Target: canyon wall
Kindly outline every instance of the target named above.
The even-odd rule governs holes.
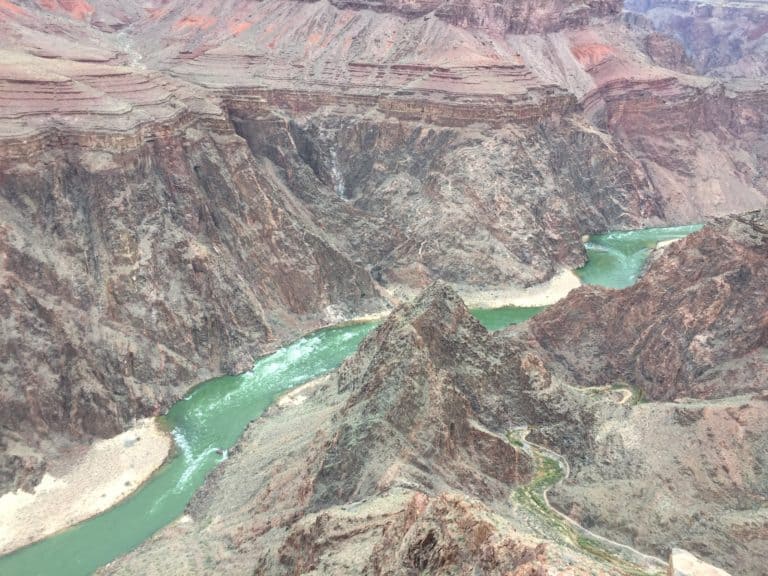
[[[484,574],[639,574],[659,571],[630,563],[606,549],[595,533],[644,552],[679,561],[681,547],[734,574],[761,575],[768,552],[765,545],[766,437],[766,261],[768,241],[767,211],[720,220],[659,253],[638,286],[624,290],[582,288],[527,323],[489,334],[469,314],[458,295],[446,285],[433,284],[413,303],[398,307],[338,370],[284,396],[246,431],[229,460],[217,468],[187,508],[185,516],[124,557],[101,570],[101,574],[200,574],[213,571],[241,574],[349,573],[444,574],[474,570]],[[564,456],[562,483],[557,481],[556,465],[515,434],[525,427],[532,440]],[[553,482],[552,503],[593,533],[571,530],[534,487]],[[620,378],[600,368],[609,362],[645,365]],[[647,385],[649,371],[666,371],[665,393]]]
[[[334,2],[322,1],[66,2],[26,0],[0,3],[0,100],[0,228],[4,366],[0,388],[4,464],[0,490],[34,483],[44,469],[44,459],[70,441],[114,434],[136,417],[161,412],[193,383],[212,375],[245,369],[254,357],[302,331],[360,313],[382,309],[441,278],[460,288],[521,288],[584,263],[583,233],[699,219],[766,204],[766,85],[759,75],[728,81],[690,74],[695,63],[645,17],[621,17],[619,2],[514,1]]]
[[[765,210],[718,220],[660,251],[636,286],[619,291],[584,286],[532,320],[516,337],[533,338],[550,371],[577,386],[631,387],[633,395],[610,416],[599,415],[590,431],[589,449],[558,434],[542,431],[547,441],[569,454],[572,478],[554,490],[553,503],[598,532],[663,556],[673,547],[684,548],[734,574],[761,574],[766,553],[764,496],[768,490],[766,428],[766,385],[768,373],[768,266],[768,214]]]
[[[766,266],[766,211],[717,220],[699,232],[667,247],[635,285],[620,292],[597,287],[582,287],[572,293],[565,304],[559,304],[537,316],[531,328],[537,339],[580,384],[596,382],[628,382],[642,389],[646,398],[670,400],[679,397],[714,398],[759,392],[764,387],[765,348],[768,344],[768,320],[765,289],[768,285],[768,270]],[[571,328],[567,331],[562,330],[563,324]]]
[[[424,287],[437,277],[462,285],[528,285],[547,280],[561,268],[578,266],[585,260],[579,230],[630,224],[659,211],[654,197],[648,193],[643,175],[599,138],[567,120],[560,122],[541,121],[536,127],[499,128],[489,135],[471,127],[466,129],[372,117],[356,118],[326,111],[301,114],[281,109],[259,118],[248,100],[229,104],[237,131],[247,140],[252,152],[282,176],[291,189],[300,191],[300,199],[318,222],[351,252],[371,264],[376,278],[384,287]],[[583,157],[592,158],[589,167],[582,166]]]
[[[4,140],[0,147],[0,182],[2,267],[0,305],[3,330],[0,412],[4,426],[2,479],[4,488],[14,482],[28,486],[42,471],[40,461],[59,437],[81,439],[115,435],[137,417],[161,413],[193,384],[218,374],[247,370],[254,358],[299,332],[343,318],[380,309],[384,304],[366,268],[343,254],[306,213],[290,204],[281,187],[257,166],[246,143],[236,135],[221,110],[179,98],[167,105],[168,90],[142,90],[144,109],[155,106],[174,112],[166,121],[145,123],[136,93],[145,85],[125,74],[110,84],[113,98],[123,93],[134,100],[124,113],[89,109],[82,77],[72,81],[71,116],[80,107],[83,121],[90,122],[93,130],[78,132],[67,126]],[[100,131],[98,122],[125,121],[125,130]],[[34,119],[31,103],[19,99],[19,106]],[[34,93],[41,99],[45,84],[40,79]]]

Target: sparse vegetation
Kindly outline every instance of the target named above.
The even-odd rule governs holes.
[[[518,488],[513,494],[513,499],[536,516],[548,538],[579,549],[601,562],[608,564],[613,568],[628,576],[656,576],[663,573],[657,571],[648,571],[622,558],[601,541],[590,537],[580,529],[568,522],[549,505],[545,493],[564,478],[563,468],[558,460],[548,456],[541,450],[515,436],[515,432],[509,432],[509,442],[530,451],[536,464],[536,473],[529,483]]]

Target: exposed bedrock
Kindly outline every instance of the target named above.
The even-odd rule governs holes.
[[[764,169],[768,156],[768,91],[755,82],[735,82],[730,85],[709,82],[697,83],[667,77],[646,80],[619,78],[606,80],[599,88],[585,97],[584,107],[590,117],[614,135],[628,155],[641,163],[653,187],[662,197],[663,210],[668,221],[679,222],[702,220],[708,216],[747,211],[765,206],[768,196],[768,176]]]
[[[597,134],[579,126],[574,118],[528,126],[518,125],[491,130],[480,127],[459,128],[400,121],[384,117],[360,117],[324,112],[291,115],[288,110],[257,114],[248,100],[231,101],[229,108],[236,130],[247,140],[252,151],[282,177],[317,222],[352,253],[372,267],[376,278],[383,284],[423,287],[436,278],[472,285],[532,284],[548,279],[561,267],[578,267],[585,259],[579,231],[623,227],[662,216],[657,197],[650,190],[641,169]]]
[[[592,18],[618,14],[621,8],[621,2],[617,0],[594,0],[583,3],[578,3],[567,0],[548,0],[536,2],[529,0],[506,0],[490,3],[479,0],[419,0],[415,2],[408,2],[401,0],[332,0],[332,4],[341,8],[369,9],[400,13],[408,17],[421,16],[433,12],[435,16],[451,24],[464,28],[481,28],[497,33],[511,32],[516,33],[547,32],[561,29],[566,27],[584,25]]]
[[[764,573],[764,563],[768,555],[765,539],[768,514],[765,503],[768,486],[765,464],[768,459],[767,430],[768,404],[763,393],[753,396],[736,396],[712,402],[691,400],[675,403],[648,402],[618,412],[595,427],[592,447],[589,454],[570,453],[571,479],[554,489],[551,498],[555,505],[597,533],[663,557],[667,556],[672,548],[683,547],[707,562],[736,574],[759,576]]]
[[[210,376],[247,369],[253,357],[298,332],[339,317],[379,309],[383,305],[366,269],[346,258],[308,218],[291,208],[278,186],[256,167],[248,147],[220,121],[186,117],[168,126],[153,125],[153,137],[135,142],[130,136],[110,135],[111,144],[78,146],[77,138],[51,132],[22,146],[9,142],[0,153],[0,204],[3,216],[0,233],[2,251],[0,307],[2,370],[0,381],[0,418],[10,446],[4,457],[15,462],[13,446],[32,445],[60,434],[77,438],[116,434],[134,418],[161,412],[189,386]]]
[[[565,300],[539,315],[522,332],[533,336],[542,348],[545,363],[553,373],[582,386],[630,386],[646,400],[634,406],[629,398],[611,417],[597,416],[588,444],[564,444],[563,436],[541,433],[570,456],[573,477],[554,491],[554,503],[598,532],[660,555],[668,555],[670,547],[682,547],[734,574],[762,575],[768,552],[766,545],[768,477],[765,464],[768,460],[766,384],[768,380],[768,265],[768,213],[761,211],[715,221],[701,231],[664,249],[635,286],[619,291],[583,287],[571,293]]]
[[[690,59],[681,43],[673,37],[660,33],[655,32],[647,35],[644,42],[645,51],[654,63],[669,69],[687,73],[694,72],[690,60]]]
[[[516,524],[509,492],[529,481],[535,468],[529,453],[508,441],[506,434],[511,427],[530,421],[537,410],[566,414],[578,392],[554,386],[533,356],[485,331],[451,288],[439,284],[429,287],[416,302],[399,307],[336,372],[286,396],[251,426],[227,462],[215,471],[188,507],[188,520],[168,527],[134,552],[103,569],[103,573],[189,574],[217,570],[233,574],[359,573],[364,574],[440,574],[477,572],[489,575],[542,575],[569,562],[578,566],[576,574],[608,574],[586,556],[545,544],[524,531]],[[579,426],[577,412],[564,418]]]
[[[509,422],[521,420],[521,409],[513,394],[505,393],[506,372],[493,370],[489,356],[494,354],[487,331],[471,316],[459,296],[444,284],[431,286],[414,304],[400,308],[362,344],[357,354],[339,369],[336,381],[338,392],[350,394],[340,411],[340,425],[324,446],[309,505],[315,509],[357,500],[373,495],[396,478],[402,483],[404,476],[429,489],[447,485],[467,491],[477,498],[503,499],[508,485],[520,483],[531,475],[531,458],[507,442],[504,434]],[[370,459],[371,448],[377,452],[377,458]]]
[[[576,574],[625,573],[554,541],[540,547],[530,533],[530,513],[509,499],[513,490],[531,478],[533,461],[504,434],[516,426],[529,426],[531,440],[548,445],[568,460],[571,474],[551,495],[557,506],[594,531],[662,558],[679,546],[734,574],[761,575],[768,553],[765,544],[768,444],[766,388],[765,212],[721,220],[660,253],[636,292],[582,288],[527,324],[490,334],[473,320],[456,294],[443,284],[432,285],[416,302],[399,307],[336,372],[284,397],[248,429],[229,460],[216,470],[190,504],[185,519],[168,527],[133,552],[102,570],[106,574],[189,574],[217,570],[235,574],[357,573],[442,574],[478,569],[484,574],[536,574],[569,569]],[[657,348],[654,367],[669,366],[669,388],[680,392],[673,402],[647,393],[642,403],[628,389],[594,388],[613,383],[642,388],[642,380],[606,381],[603,373],[588,374],[583,366],[644,354],[617,329],[599,340],[582,328],[586,324],[602,335],[596,316],[602,313],[644,340],[646,318],[656,318],[654,332],[664,339],[664,351]],[[686,370],[675,366],[674,350],[683,342],[694,342],[694,356],[707,359],[706,387],[691,386]],[[601,301],[585,304],[585,294]]]
[[[397,295],[411,293],[438,279],[473,288],[534,284],[583,262],[582,233],[698,219],[766,204],[768,152],[766,88],[759,78],[723,83],[684,74],[679,46],[659,37],[644,45],[649,29],[627,28],[616,15],[620,2],[511,1],[328,2],[265,1],[75,2],[0,2],[0,134],[1,353],[0,412],[4,419],[2,490],[16,482],[29,486],[40,474],[52,441],[116,433],[134,417],[162,411],[194,381],[247,367],[252,357],[304,329],[383,306],[376,292],[383,285]]]
[[[680,41],[686,53],[698,72],[720,76],[742,76],[746,77],[765,76],[768,71],[768,8],[764,2],[733,2],[726,0],[695,1],[691,0],[625,0],[624,9],[644,16],[659,31]]]
[[[577,288],[568,298],[537,316],[531,324],[531,331],[556,362],[580,384],[611,384],[626,382],[639,387],[649,399],[670,400],[683,397],[716,398],[756,392],[764,389],[768,337],[768,212],[761,211],[717,220],[699,232],[669,246],[654,260],[636,285],[621,291],[592,287]]]

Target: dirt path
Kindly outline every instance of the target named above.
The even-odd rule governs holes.
[[[559,485],[569,478],[571,471],[568,463],[564,456],[546,447],[526,440],[530,430],[526,427],[517,430],[518,434],[517,438],[524,448],[532,453],[537,450],[540,454],[557,462],[563,474],[557,480],[544,488],[541,493],[542,498],[548,510],[576,530],[577,533],[605,546],[608,552],[650,571],[664,570],[665,575],[669,564],[664,560],[655,556],[646,554],[630,546],[612,540],[595,533],[578,523],[569,516],[552,505],[548,496],[550,490],[554,487]],[[633,390],[628,387],[623,388],[608,386],[594,386],[580,389],[584,391],[609,392],[622,392],[622,397],[618,400],[617,405],[623,405],[629,402],[635,395]]]
[[[545,457],[556,461],[560,467],[562,474],[559,479],[543,489],[541,495],[548,510],[574,528],[579,535],[587,537],[605,546],[608,552],[617,556],[624,560],[650,571],[667,570],[669,564],[660,558],[643,553],[627,545],[614,541],[595,533],[581,525],[570,517],[553,506],[549,500],[548,495],[550,489],[562,483],[570,477],[570,467],[566,459],[560,454],[540,445],[526,440],[530,430],[526,427],[515,431],[519,434],[515,437],[530,454],[537,452]],[[633,393],[629,391],[629,398]],[[626,396],[622,401],[626,401]]]

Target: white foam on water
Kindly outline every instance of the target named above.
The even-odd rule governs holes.
[[[320,342],[320,338],[316,336],[313,337],[299,340],[295,345],[289,346],[286,350],[287,356],[287,360],[292,363],[309,355],[314,352]]]
[[[190,443],[180,430],[176,428],[174,428],[171,433],[175,442],[177,446],[181,452],[185,462],[188,462],[192,460],[194,456]]]
[[[202,428],[211,417],[220,414],[235,403],[246,400],[256,391],[264,388],[285,389],[309,380],[324,371],[317,361],[309,362],[314,357],[333,351],[340,342],[346,342],[358,336],[358,330],[332,335],[305,337],[257,362],[251,370],[243,375],[240,385],[216,399],[208,398],[207,403],[196,406],[190,411],[195,428]],[[179,494],[190,486],[199,471],[209,463],[212,455],[217,455],[216,464],[228,460],[229,452],[209,445],[197,455],[193,447],[194,437],[176,428],[171,432],[181,454],[184,464],[182,472],[170,493]],[[154,511],[163,498],[151,506]],[[193,399],[194,393],[186,398]]]
[[[278,351],[256,364],[252,370],[244,375],[244,380],[250,385],[260,383],[267,381],[272,377],[277,376],[292,369],[297,362],[305,359],[315,352],[321,342],[319,337],[314,337],[301,339],[289,346]]]
[[[624,252],[613,247],[589,242],[590,243],[585,244],[585,249],[595,252],[599,252],[612,255],[613,256],[620,260],[626,260],[627,256]]]
[[[193,476],[206,462],[209,456],[216,453],[217,448],[209,445],[207,449],[192,459],[188,466],[186,466],[177,483],[174,489],[174,493],[178,493],[187,487],[189,481]]]

